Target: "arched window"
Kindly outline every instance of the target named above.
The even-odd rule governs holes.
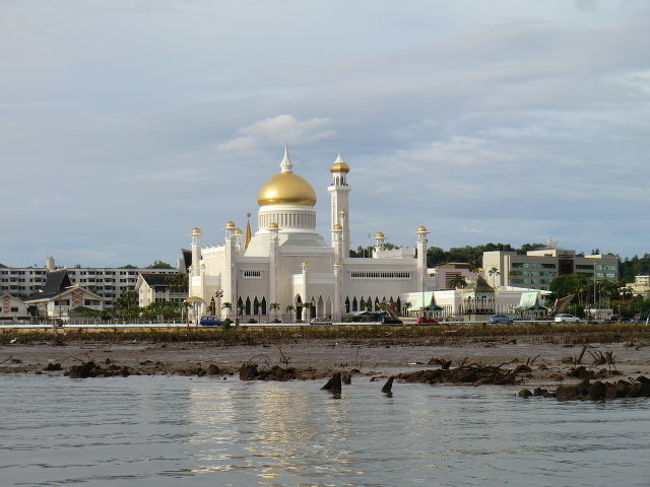
[[[349,297],[346,297],[345,304],[345,311],[346,313],[350,313],[350,302]]]
[[[352,311],[354,312],[358,311],[358,305],[356,297],[354,297],[352,303]]]
[[[267,303],[265,297],[263,297],[261,304],[261,313],[262,315],[266,315],[267,313]]]
[[[295,309],[296,307],[296,319],[301,321],[302,317],[303,307],[302,300],[300,295],[297,295]]]
[[[250,315],[251,313],[251,302],[250,297],[247,297],[245,304],[245,313],[246,315]]]

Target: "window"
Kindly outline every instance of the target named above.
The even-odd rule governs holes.
[[[350,271],[350,277],[354,279],[411,279],[411,272],[402,272],[394,271],[390,272],[368,271]]]
[[[245,278],[252,278],[250,279],[257,278],[261,278],[262,276],[262,272],[263,271],[259,270],[246,269],[242,271],[242,276]]]

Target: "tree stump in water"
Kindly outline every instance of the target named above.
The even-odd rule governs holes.
[[[340,393],[342,389],[342,385],[341,376],[340,372],[336,372],[329,380],[321,389],[330,391]]]
[[[382,388],[382,393],[389,394],[393,393],[392,392],[392,386],[394,378],[395,377],[391,376]]]

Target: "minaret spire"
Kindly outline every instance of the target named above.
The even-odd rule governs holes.
[[[281,172],[286,173],[291,173],[292,171],[293,165],[290,159],[288,147],[288,144],[285,143],[284,151],[284,155],[283,158],[281,162]]]

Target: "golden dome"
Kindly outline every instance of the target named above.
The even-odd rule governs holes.
[[[263,184],[258,193],[257,200],[259,206],[272,205],[289,205],[312,206],[316,205],[316,195],[310,184],[301,177],[291,172],[282,172],[272,177]]]
[[[193,227],[191,234],[194,235],[201,235],[202,233],[199,227],[195,227],[194,229]]]
[[[279,227],[277,223],[275,222],[271,222],[268,227],[270,229],[278,229]]]
[[[257,201],[259,206],[272,205],[286,205],[315,206],[316,202],[316,195],[313,189],[309,183],[301,177],[292,172],[292,164],[289,156],[287,147],[285,145],[285,150],[284,157],[281,163],[281,172],[272,177],[263,184],[258,193]]]
[[[375,239],[384,239],[385,237],[383,233],[384,232],[376,232],[375,237]]]
[[[333,230],[342,230],[343,228],[341,224],[340,223],[337,223],[333,226]]]
[[[336,160],[331,164],[330,169],[329,169],[331,173],[342,172],[347,173],[351,170],[350,169],[347,163],[342,159],[340,154],[339,154]]]
[[[235,223],[233,221],[229,221],[225,223],[225,228],[230,229],[234,229],[235,227]]]
[[[422,225],[418,227],[416,231],[418,232],[416,233],[423,233],[427,232],[427,228],[424,226]]]
[[[236,235],[240,235],[242,234],[242,230],[239,228],[235,228],[234,233]]]

